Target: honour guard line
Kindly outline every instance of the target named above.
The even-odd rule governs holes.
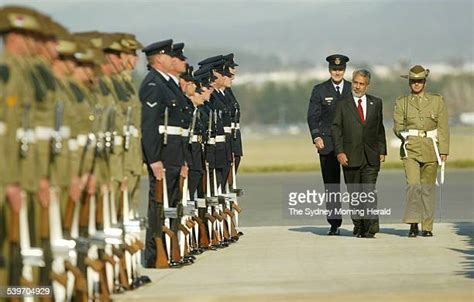
[[[141,273],[143,252],[146,268],[177,268],[194,263],[197,254],[226,247],[239,240],[238,221],[240,210],[237,199],[243,192],[237,185],[237,172],[243,152],[240,129],[240,106],[231,88],[237,65],[232,54],[215,56],[201,61],[196,69],[187,64],[183,44],[165,40],[144,47],[131,33],[106,33],[94,31],[73,33],[47,15],[27,7],[0,6],[0,35],[4,42],[0,57],[0,254],[0,284],[11,286],[51,286],[52,294],[43,300],[68,301],[110,300],[110,295],[137,288],[152,281]],[[147,218],[138,216],[140,183],[143,161],[148,167],[150,186]],[[147,56],[149,72],[139,88],[135,87],[132,78],[140,50]],[[10,297],[10,301],[33,300],[29,297]],[[146,229],[146,241],[142,241],[139,234]]]

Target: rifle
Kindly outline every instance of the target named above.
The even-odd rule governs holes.
[[[168,257],[169,262],[168,267],[177,267],[181,266],[181,260],[178,239],[176,233],[170,229],[170,218],[177,219],[177,209],[169,207],[167,187],[166,176],[166,169],[163,169],[164,171],[163,179],[161,183],[162,192],[156,192],[158,197],[160,193],[162,197],[162,205],[164,217],[164,225],[161,226],[161,231],[165,233],[165,239],[166,249]],[[157,185],[156,190],[159,190],[160,184],[157,179]],[[161,215],[158,221],[161,222]],[[159,257],[158,252],[157,249],[157,257]],[[157,198],[157,202],[160,203],[158,200]],[[158,258],[156,262],[158,263]],[[155,238],[156,241],[156,235]]]
[[[155,193],[155,197],[157,204],[157,208],[156,212],[157,216],[156,219],[157,228],[155,231],[154,238],[156,245],[156,251],[155,268],[168,268],[169,266],[168,259],[167,255],[168,255],[165,245],[162,239],[162,229],[163,207],[164,199],[163,180],[158,180],[157,178],[156,183]]]
[[[28,221],[28,206],[26,198],[26,193],[22,192],[22,204],[19,215],[19,237],[21,253],[22,263],[19,267],[13,267],[12,270],[18,270],[22,266],[20,281],[17,285],[21,285],[31,287],[33,286],[33,267],[45,267],[45,258],[44,254],[43,249],[39,248],[35,248],[31,247],[30,242],[30,237]],[[18,239],[13,237],[18,234],[12,234],[13,240]],[[16,262],[16,259],[12,259],[12,264]],[[13,219],[16,220],[15,215],[13,215]],[[15,280],[19,276],[14,276]],[[12,221],[15,223],[17,221]]]
[[[180,246],[180,253],[181,257],[185,263],[192,263],[195,258],[193,256],[189,256],[190,249],[188,243],[191,242],[192,229],[195,225],[191,223],[190,227],[188,230],[187,222],[190,217],[195,216],[195,209],[194,205],[188,205],[187,198],[188,200],[188,178],[180,177],[179,186],[180,184],[181,202],[180,209],[182,209],[182,212],[178,213],[178,217],[181,217],[180,220],[178,235]]]
[[[131,136],[130,129],[132,117],[132,110],[133,110],[132,106],[128,106],[127,110],[126,119],[126,124],[124,134],[125,137],[124,148],[125,151],[128,151],[130,147],[130,140]]]

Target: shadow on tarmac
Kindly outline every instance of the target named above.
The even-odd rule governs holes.
[[[464,270],[456,272],[456,274],[465,276],[465,277],[470,279],[474,279],[474,223],[470,222],[461,222],[457,223],[454,223],[454,229],[457,235],[467,237],[463,241],[468,243],[469,247],[466,249],[449,249],[463,254],[465,260],[461,262],[462,266],[463,266]]]

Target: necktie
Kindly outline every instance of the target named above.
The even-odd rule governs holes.
[[[341,96],[340,89],[340,88],[337,84],[336,88],[337,96],[340,97]]]
[[[363,125],[365,122],[364,118],[364,114],[362,106],[362,100],[360,99],[358,99],[358,111],[360,118],[362,122]]]

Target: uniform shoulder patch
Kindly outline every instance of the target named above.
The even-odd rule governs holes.
[[[103,80],[100,80],[99,83],[99,87],[102,94],[102,95],[106,96],[110,94],[110,90],[109,89]]]
[[[8,82],[10,74],[10,71],[8,66],[4,64],[1,64],[0,67],[0,80],[4,82],[4,83]]]

